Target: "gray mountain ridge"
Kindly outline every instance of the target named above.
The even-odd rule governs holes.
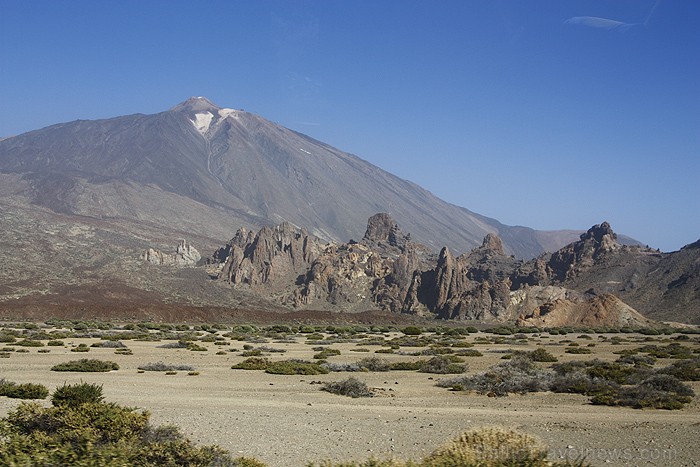
[[[532,258],[546,251],[553,251],[575,239],[579,231],[537,231],[527,227],[505,225],[495,220],[441,200],[416,184],[399,178],[353,155],[244,111],[221,108],[202,96],[187,100],[166,111],[151,115],[137,114],[101,120],[82,120],[54,125],[0,141],[0,173],[19,174],[28,183],[27,194],[35,204],[47,207],[55,212],[100,218],[145,220],[175,228],[183,228],[219,241],[241,226],[260,227],[288,221],[325,240],[341,241],[362,236],[361,227],[367,218],[377,212],[389,212],[419,242],[437,250],[446,244],[455,252],[466,252],[479,245],[486,234],[495,233],[502,239],[506,253],[522,258]]]

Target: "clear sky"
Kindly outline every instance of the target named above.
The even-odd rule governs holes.
[[[0,136],[12,135],[65,121],[164,111],[191,96],[205,96],[222,107],[243,108],[359,156],[403,178],[416,182],[444,199],[509,224],[544,229],[584,229],[607,219],[616,231],[668,252],[700,238],[700,2],[675,0],[455,0],[180,1],[176,0],[60,1],[0,0]]]

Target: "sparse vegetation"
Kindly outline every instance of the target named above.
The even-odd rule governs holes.
[[[296,360],[292,359],[283,361],[270,363],[265,369],[265,372],[272,374],[285,375],[312,375],[325,374],[329,372],[329,370],[317,363],[314,363],[301,360]]]
[[[163,362],[157,362],[155,363],[149,363],[138,367],[139,370],[150,371],[164,372],[173,371],[192,371],[196,369],[189,365],[167,364]]]
[[[374,393],[368,388],[367,384],[353,377],[351,377],[342,381],[336,382],[330,382],[326,383],[322,386],[321,390],[336,394],[354,398],[365,397],[373,397]]]
[[[92,383],[81,383],[77,384],[65,384],[55,389],[52,395],[51,403],[56,407],[65,406],[75,407],[83,404],[92,403],[101,403],[104,399],[102,386]]]
[[[22,399],[45,399],[49,393],[48,389],[44,385],[33,383],[26,383],[18,384],[5,380],[3,377],[0,381],[0,396],[5,396],[9,398]]]
[[[196,447],[174,427],[153,427],[149,422],[149,413],[100,401],[83,401],[78,395],[74,400],[71,395],[52,407],[44,408],[36,403],[24,403],[0,421],[1,428],[0,447],[0,465],[36,465],[40,461],[41,465],[140,465],[144,466],[173,465],[201,466],[220,465],[234,466],[241,465],[255,466],[255,463],[238,463],[225,451],[217,446]],[[75,396],[75,388],[66,389],[64,385],[64,393],[70,392]],[[90,388],[92,395],[97,394]]]
[[[98,360],[96,359],[80,359],[82,360],[71,361],[55,365],[50,369],[53,371],[78,372],[106,372],[120,369],[119,366],[116,362]]]

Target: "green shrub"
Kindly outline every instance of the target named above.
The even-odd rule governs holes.
[[[171,371],[192,371],[196,369],[190,365],[186,365],[178,364],[180,365],[172,364],[168,364],[161,362],[157,362],[155,363],[149,363],[138,367],[139,370],[150,371],[166,372]]]
[[[454,362],[454,359],[446,356],[435,356],[426,361],[420,368],[418,371],[426,373],[443,374],[455,374],[464,373],[467,369],[467,365]]]
[[[119,369],[119,364],[109,361],[104,361],[93,359],[82,359],[75,361],[71,361],[55,365],[50,369],[53,371],[84,372],[106,372]]]
[[[14,345],[26,347],[43,347],[44,345],[43,343],[37,340],[27,339],[23,339],[25,340],[18,341],[13,344]]]
[[[49,346],[63,346],[64,344],[64,342],[59,340],[49,340],[46,345]]]
[[[40,384],[30,383],[17,384],[6,381],[3,379],[0,383],[0,394],[10,398],[21,399],[44,399],[48,396],[49,392],[45,386]]]
[[[71,352],[88,352],[91,350],[90,349],[86,344],[82,343],[75,347],[70,349]]]
[[[154,428],[150,425],[148,412],[138,412],[131,408],[124,408],[115,404],[86,402],[78,405],[62,405],[45,408],[36,403],[24,403],[2,420],[4,435],[0,440],[0,465],[134,465],[153,466],[158,465],[207,466],[211,465],[232,466],[240,465],[227,452],[216,446],[197,447],[181,435],[176,428]]]
[[[544,466],[550,464],[546,461],[547,453],[547,447],[535,437],[514,431],[497,428],[483,428],[468,431],[436,450],[423,461],[425,467],[470,466]]]
[[[422,331],[419,327],[415,326],[407,326],[401,330],[402,333],[409,336],[414,336],[421,335]]]
[[[0,343],[13,343],[17,341],[16,337],[10,334],[8,334],[4,332],[0,332]]]
[[[422,368],[425,363],[425,360],[419,360],[415,361],[394,362],[390,364],[390,370],[395,371],[416,371]]]
[[[266,373],[284,375],[316,375],[329,373],[329,370],[317,363],[308,362],[299,360],[286,360],[284,361],[270,363],[265,370]]]
[[[472,357],[480,357],[484,355],[479,351],[475,349],[461,349],[457,351],[456,350],[455,355],[461,356]]]
[[[251,357],[239,363],[232,366],[231,369],[256,370],[266,370],[271,362],[266,358]]]
[[[57,407],[62,406],[69,406],[74,407],[88,403],[101,403],[104,399],[102,386],[92,383],[81,383],[77,384],[70,384],[64,383],[64,385],[57,388],[53,392],[51,401],[53,405]]]
[[[335,394],[342,395],[354,398],[365,397],[373,397],[374,393],[368,389],[367,384],[353,377],[351,377],[342,381],[336,382],[330,382],[326,383],[322,386],[321,390]]]
[[[357,362],[357,366],[361,369],[365,371],[376,372],[384,372],[390,370],[390,365],[388,361],[378,357],[370,356],[361,359]]]
[[[531,359],[536,362],[556,362],[559,360],[555,356],[542,347],[540,347],[535,350],[529,353]]]
[[[312,357],[315,359],[327,359],[328,357],[340,355],[341,354],[340,350],[331,348],[323,348],[323,349]]]
[[[572,354],[591,354],[592,352],[590,348],[586,347],[570,347],[565,350],[565,353]]]
[[[591,400],[592,404],[599,405],[628,406],[635,408],[652,408],[673,410],[680,409],[686,404],[690,402],[694,394],[692,389],[671,375],[657,374],[632,387],[623,387],[596,395]]]
[[[660,370],[659,373],[672,375],[682,381],[700,381],[700,357],[696,357],[692,359],[680,360],[675,362],[669,366]]]
[[[510,393],[521,393],[545,391],[549,389],[551,374],[547,371],[539,369],[530,358],[520,355],[515,355],[512,359],[494,366],[477,375],[461,377],[438,381],[437,386],[451,388],[452,390],[475,391],[480,394],[491,394],[497,396],[504,396]]]

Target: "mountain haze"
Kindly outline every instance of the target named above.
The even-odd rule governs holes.
[[[51,126],[0,141],[0,172],[21,175],[22,184],[16,187],[35,204],[49,208],[55,212],[100,218],[137,220],[193,232],[214,239],[230,238],[239,226],[258,227],[288,221],[325,240],[343,241],[361,237],[365,219],[377,212],[389,212],[417,241],[437,250],[446,244],[459,253],[477,247],[487,233],[496,233],[503,240],[505,252],[527,259],[575,239],[577,232],[539,232],[526,227],[512,227],[444,201],[413,183],[399,178],[357,157],[245,111],[222,108],[202,97],[191,98],[167,111],[151,115],[138,114],[94,121],[81,120]]]

